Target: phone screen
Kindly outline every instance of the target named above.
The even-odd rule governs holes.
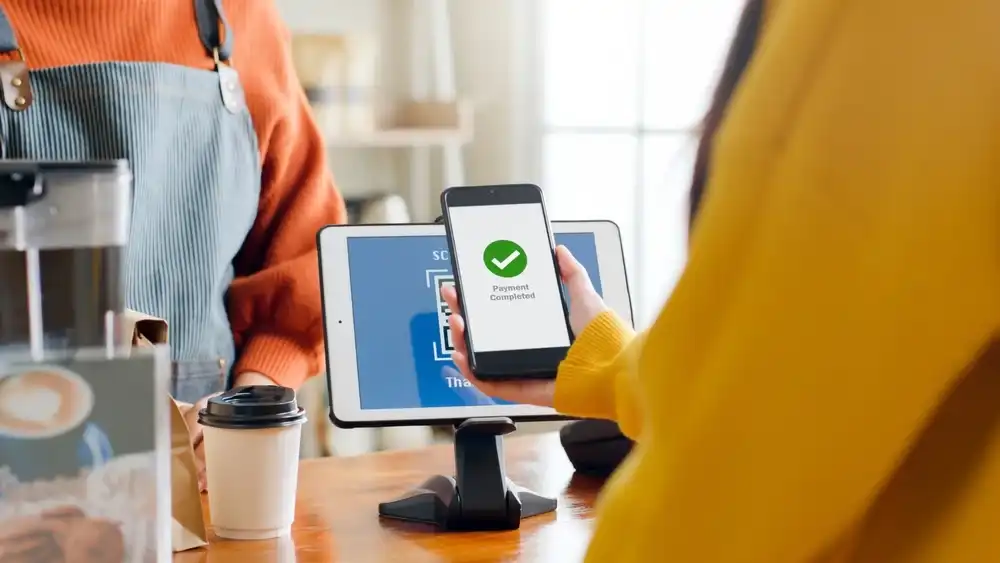
[[[466,316],[469,320],[471,344],[474,353],[568,347],[571,342],[565,318],[560,286],[553,260],[551,243],[542,206],[539,202],[501,205],[457,206],[449,209],[451,230],[456,262],[461,283]]]

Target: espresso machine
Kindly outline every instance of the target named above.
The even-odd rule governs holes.
[[[124,265],[130,228],[132,177],[127,161],[88,162],[47,162],[0,160],[0,527],[43,517],[56,501],[78,515],[101,514],[113,521],[131,561],[155,561],[169,555],[170,503],[170,428],[168,392],[170,357],[165,345],[134,350],[122,319],[125,310]]]
[[[38,361],[44,356],[91,348],[105,348],[113,355],[113,348],[125,344],[118,319],[124,308],[123,271],[124,249],[128,239],[131,191],[131,176],[126,162],[78,163],[46,163],[2,161],[0,165],[0,327],[0,358],[21,352]]]

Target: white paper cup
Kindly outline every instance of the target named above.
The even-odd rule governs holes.
[[[204,439],[210,518],[215,534],[221,538],[237,540],[261,540],[289,536],[294,519],[301,432],[306,413],[297,405],[293,390],[280,387],[257,386],[237,388],[210,400],[207,408],[200,412],[199,420],[204,427]]]

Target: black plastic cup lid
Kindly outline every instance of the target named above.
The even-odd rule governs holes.
[[[259,429],[289,426],[303,423],[306,417],[304,409],[298,406],[294,390],[288,388],[275,386],[246,386],[235,388],[208,400],[207,407],[199,411],[199,422],[203,425],[216,428],[237,429]]]

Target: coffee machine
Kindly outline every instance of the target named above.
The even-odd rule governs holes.
[[[115,347],[125,343],[117,320],[123,309],[122,265],[129,229],[131,179],[126,162],[48,163],[4,161],[0,163],[0,331],[0,354],[9,355],[20,349],[36,360],[44,355],[91,347]]]
[[[170,427],[167,392],[170,367],[169,351],[163,346],[133,351],[122,320],[125,304],[123,276],[131,210],[132,178],[128,162],[45,162],[0,160],[0,528],[37,523],[53,512],[87,519],[95,530],[106,524],[109,545],[121,545],[130,561],[160,561],[170,555]]]

